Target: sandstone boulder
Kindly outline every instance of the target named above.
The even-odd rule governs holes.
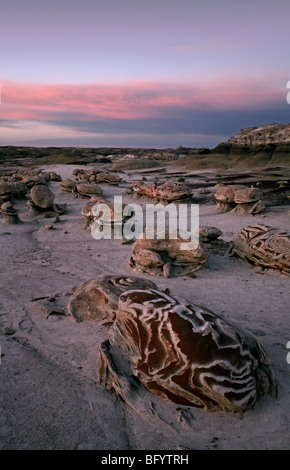
[[[41,185],[36,185],[31,188],[31,199],[35,206],[40,208],[43,209],[49,209],[53,207],[55,196],[53,192],[47,187],[49,186]]]
[[[233,243],[234,243],[233,253],[251,264],[265,268],[270,268],[278,270],[283,273],[290,274],[290,233],[281,231],[276,228],[265,225],[256,224],[254,225],[250,225],[245,227],[234,235]]]
[[[77,288],[71,298],[68,304],[68,313],[75,322],[88,321],[98,322],[101,324],[109,325],[113,323],[118,305],[119,296],[124,292],[131,289],[143,289],[156,288],[156,285],[151,281],[136,277],[116,276],[103,276],[103,277],[86,281]]]
[[[120,295],[115,321],[109,332],[109,340],[102,344],[100,350],[100,367],[99,371],[100,383],[114,390],[138,412],[143,405],[140,401],[142,385],[151,393],[174,403],[202,408],[208,411],[242,412],[251,408],[260,396],[269,393],[276,394],[276,380],[267,355],[262,345],[254,335],[230,324],[209,310],[153,289],[136,289],[127,291]]]

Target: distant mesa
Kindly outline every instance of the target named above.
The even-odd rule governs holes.
[[[262,145],[275,144],[280,144],[285,143],[290,144],[290,123],[286,125],[279,124],[275,123],[271,123],[257,127],[252,127],[241,129],[239,134],[227,140],[226,143],[248,146]]]

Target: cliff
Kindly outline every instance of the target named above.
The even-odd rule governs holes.
[[[243,146],[255,146],[259,145],[280,144],[290,143],[290,124],[284,125],[275,123],[271,123],[262,126],[256,127],[252,127],[246,128],[241,130],[239,134],[227,140],[226,143],[238,145]]]

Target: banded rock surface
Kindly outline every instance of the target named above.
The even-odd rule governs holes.
[[[157,288],[155,284],[151,281],[137,277],[129,276],[111,276],[107,275],[99,278],[86,281],[77,288],[71,298],[68,304],[68,315],[77,322],[86,321],[96,321],[102,324],[111,325],[114,321],[120,295],[127,290],[134,289],[142,289]]]
[[[227,323],[213,312],[153,289],[145,290],[138,289],[128,291],[120,295],[115,321],[109,332],[109,340],[101,345],[99,377],[102,384],[114,390],[138,412],[140,402],[138,388],[141,384],[153,394],[175,403],[199,407],[211,411],[219,410],[235,412],[242,412],[252,407],[259,396],[269,393],[276,394],[277,389],[276,380],[267,355],[261,343],[251,334],[239,328]],[[133,376],[136,380],[133,385],[135,391],[130,391]]]
[[[283,273],[290,274],[290,233],[281,231],[276,228],[265,225],[256,224],[245,227],[234,235],[233,244],[234,242],[233,253],[251,264],[265,268],[277,269]]]
[[[170,238],[170,234],[169,230],[165,230],[164,237],[159,239],[155,236],[152,238],[147,238],[146,230],[134,243],[132,247],[132,255],[129,261],[129,266],[135,271],[143,272],[152,275],[168,277],[178,275],[185,275],[193,272],[200,268],[208,259],[208,254],[206,249],[202,242],[198,242],[195,248],[185,247],[186,243],[181,237],[175,238]]]
[[[134,182],[131,184],[131,188],[136,195],[140,196],[144,195],[150,198],[156,199],[158,201],[162,201],[167,203],[174,202],[184,201],[189,200],[192,196],[192,191],[185,183],[167,182],[158,186],[155,183],[151,185],[145,184],[141,182]]]

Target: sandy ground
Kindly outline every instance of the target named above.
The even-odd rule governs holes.
[[[169,279],[139,275],[154,281],[162,289],[169,287],[172,294],[205,306],[226,319],[255,333],[262,342],[272,361],[278,384],[278,398],[262,397],[252,409],[241,415],[205,411],[191,407],[180,407],[151,395],[150,399],[157,418],[153,422],[139,415],[118,397],[98,383],[99,351],[100,343],[109,336],[107,328],[90,322],[75,323],[66,315],[45,315],[37,305],[36,298],[50,295],[70,293],[72,288],[87,280],[106,274],[119,275],[137,275],[127,266],[132,245],[122,245],[120,240],[94,240],[89,231],[84,229],[85,219],[80,213],[86,199],[76,199],[69,193],[62,192],[57,181],[49,185],[55,193],[57,203],[68,203],[68,209],[51,231],[44,230],[49,219],[25,218],[26,201],[17,201],[15,205],[23,222],[18,225],[0,225],[1,254],[0,341],[1,350],[0,381],[0,449],[60,450],[65,449],[137,450],[224,449],[290,449],[289,419],[290,401],[290,366],[287,362],[287,344],[290,339],[289,316],[289,280],[276,274],[264,273],[237,258],[213,251],[209,260],[197,273],[195,278],[182,277]],[[266,213],[254,217],[218,213],[214,204],[200,205],[200,224],[215,226],[223,231],[222,239],[230,241],[236,231],[253,222],[259,222],[290,230],[289,206],[268,209]],[[122,193],[125,202],[135,202],[130,195],[125,194],[125,184],[117,187],[101,183],[106,199]],[[63,177],[72,177],[73,165],[52,167]]]

